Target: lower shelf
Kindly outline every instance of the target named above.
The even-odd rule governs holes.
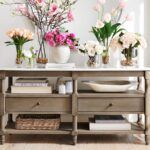
[[[52,134],[71,135],[72,133],[72,123],[61,123],[60,129],[58,130],[19,130],[15,129],[15,123],[14,123],[7,125],[4,131],[4,134]],[[136,124],[132,124],[132,129],[127,131],[115,130],[114,132],[113,130],[107,131],[93,131],[89,130],[89,126],[88,123],[80,123],[79,122],[78,127],[77,133],[80,135],[91,135],[108,134],[144,134],[144,128],[140,125]]]
[[[95,131],[89,130],[89,126],[86,122],[85,124],[82,124],[78,125],[78,134],[83,135],[92,135],[107,134],[144,134],[144,130],[142,126],[137,124],[132,124],[132,128],[131,126],[132,129],[127,131],[117,130],[113,131],[115,130],[105,131]]]
[[[7,125],[4,131],[5,134],[71,134],[72,132],[72,124],[70,123],[61,123],[60,129],[58,130],[19,130],[15,129],[15,123],[14,123]]]

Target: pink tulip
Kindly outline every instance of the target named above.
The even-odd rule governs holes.
[[[128,4],[124,1],[126,0],[120,0],[119,3],[119,7],[120,9],[124,9],[127,5]]]
[[[106,3],[106,0],[99,0],[99,3],[103,5],[104,4]]]
[[[101,10],[101,6],[98,2],[94,7],[93,9],[98,12]]]
[[[130,14],[128,14],[124,17],[126,21],[132,21],[133,20],[133,16]]]
[[[74,20],[74,16],[71,10],[70,9],[67,15],[68,21],[70,22]]]
[[[104,16],[104,20],[107,24],[108,23],[111,21],[111,14],[110,13],[106,13]]]

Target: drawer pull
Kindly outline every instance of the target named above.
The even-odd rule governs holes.
[[[40,106],[40,102],[37,102],[36,106]]]
[[[113,105],[111,102],[108,107],[112,107]]]
[[[111,102],[106,108],[106,110],[112,107],[113,105]]]

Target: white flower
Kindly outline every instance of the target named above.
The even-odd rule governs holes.
[[[107,24],[108,23],[111,21],[111,14],[110,13],[106,13],[104,16],[104,20]]]
[[[31,51],[27,50],[25,50],[24,49],[23,54],[26,58],[32,58],[32,54]]]
[[[97,20],[96,24],[96,28],[103,28],[104,27],[104,23],[100,20]]]
[[[127,32],[122,36],[121,35],[120,40],[123,44],[122,43],[123,48],[127,48],[127,50],[130,46],[134,47],[137,42],[136,34]]]
[[[121,51],[123,47],[122,46],[120,42],[119,44],[119,37],[114,37],[116,38],[113,38],[110,44],[110,48],[115,51],[115,50],[120,49]]]
[[[141,36],[137,35],[137,40],[139,41],[141,49],[142,48],[147,48],[147,43],[145,38]]]
[[[104,49],[105,49],[105,47],[99,44],[98,43],[95,47],[95,52],[99,55],[101,55],[102,54]]]
[[[103,45],[102,47],[99,43],[100,42],[94,41],[88,41],[83,45],[81,45],[79,49],[84,50],[82,51],[86,51],[84,52],[88,54],[88,56],[94,57],[93,56],[102,54],[103,50],[105,49]]]

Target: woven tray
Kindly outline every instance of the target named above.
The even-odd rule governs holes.
[[[27,115],[18,115],[16,119],[16,129],[21,130],[55,130],[59,129],[60,125],[60,115],[29,115],[25,114]]]

